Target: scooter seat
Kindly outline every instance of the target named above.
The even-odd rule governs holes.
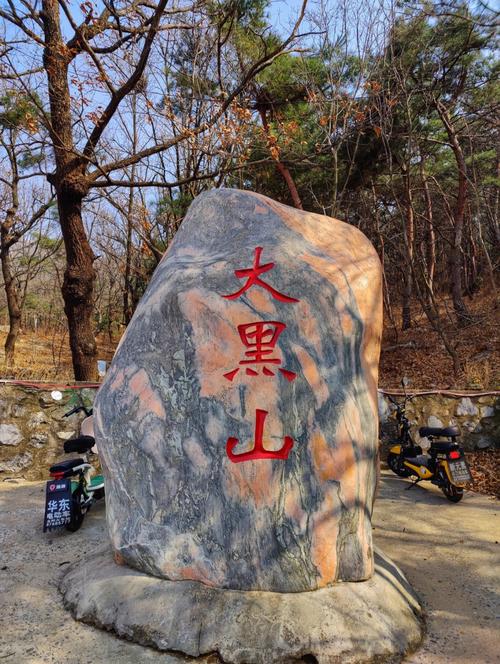
[[[456,437],[460,435],[460,432],[458,428],[454,426],[442,428],[426,427],[422,427],[418,430],[421,437]]]
[[[433,441],[430,448],[431,452],[446,453],[458,447],[456,443],[445,441]]]
[[[52,473],[66,473],[81,465],[85,463],[84,459],[80,458],[73,458],[75,459],[70,459],[62,461],[50,467],[49,471],[52,475]]]
[[[419,455],[415,457],[405,457],[405,459],[404,460],[414,465],[421,466],[421,465],[426,466],[426,462],[428,461],[428,457],[425,455]]]
[[[67,440],[64,444],[64,451],[67,453],[85,453],[91,450],[91,449],[95,444],[95,438],[92,436],[87,436],[83,435],[76,438],[71,439]]]

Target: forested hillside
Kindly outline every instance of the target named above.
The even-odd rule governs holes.
[[[495,387],[498,383],[498,308],[496,273],[500,256],[500,184],[498,23],[492,7],[483,2],[374,2],[305,1],[294,10],[263,0],[136,1],[70,3],[66,0],[7,1],[0,5],[3,28],[0,40],[0,253],[2,269],[0,304],[1,377],[95,380],[97,359],[109,359],[152,274],[195,196],[212,187],[235,187],[253,190],[300,209],[330,215],[360,228],[375,245],[383,265],[385,322],[381,384],[392,385],[406,372],[419,387]]]

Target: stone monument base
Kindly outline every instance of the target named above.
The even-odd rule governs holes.
[[[375,556],[375,574],[370,580],[356,583],[346,582],[311,592],[285,593],[215,589],[193,581],[170,581],[150,576],[114,562],[111,553],[106,550],[72,566],[63,579],[60,587],[65,603],[76,619],[114,632],[119,636],[162,651],[171,651],[197,657],[216,653],[222,661],[243,664],[262,664],[300,662],[335,663],[394,662],[419,646],[423,635],[423,611],[415,594],[405,577],[392,561],[379,551]]]

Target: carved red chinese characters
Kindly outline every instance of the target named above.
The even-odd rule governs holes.
[[[240,360],[239,365],[281,364],[280,358],[272,356],[279,337],[286,328],[286,324],[278,321],[258,321],[238,325],[238,332],[243,345],[249,349],[245,353],[245,360]],[[251,451],[237,454],[233,451],[239,442],[236,437],[229,437],[226,444],[226,451],[229,458],[233,463],[262,459],[287,459],[289,453],[293,446],[293,439],[289,436],[285,436],[283,447],[277,451],[266,450],[263,445],[263,429],[267,411],[256,409],[255,437],[254,446]],[[288,304],[300,302],[299,300],[279,292],[269,284],[260,279],[260,275],[273,269],[276,264],[272,262],[260,265],[260,258],[264,248],[255,247],[253,268],[235,270],[235,275],[239,278],[247,278],[246,283],[237,292],[222,296],[227,299],[237,299],[253,286],[260,286],[270,293],[274,299]],[[278,369],[286,379],[291,382],[296,379],[296,373],[281,367]],[[225,378],[232,382],[241,369],[237,368],[223,374]],[[260,372],[247,366],[244,373],[248,376],[258,376]],[[262,372],[267,377],[276,375],[269,367],[264,366]]]
[[[239,278],[247,277],[247,281],[237,292],[227,295],[222,296],[227,299],[236,299],[242,295],[253,286],[260,286],[269,292],[277,300],[288,303],[295,303],[300,301],[296,299],[283,294],[279,292],[267,283],[260,279],[260,275],[271,270],[276,265],[272,262],[260,266],[260,258],[263,248],[256,246],[253,267],[248,269],[239,269],[235,271],[235,275]]]
[[[285,330],[286,326],[284,323],[273,321],[259,321],[259,322],[244,324],[238,326],[239,335],[243,343],[249,350],[245,352],[246,359],[239,362],[240,365],[257,364],[281,364],[281,359],[274,357],[268,357],[272,354],[279,336]],[[296,378],[296,373],[279,367],[279,371],[291,382]],[[239,371],[239,367],[224,374],[224,376],[227,380],[232,381]],[[262,373],[267,376],[273,376],[276,374],[272,370],[264,365]],[[246,375],[253,376],[259,375],[258,371],[247,367],[246,370]]]
[[[238,443],[238,439],[233,437],[229,438],[226,445],[227,454],[231,461],[235,462],[239,462],[258,459],[287,459],[289,453],[293,446],[293,441],[291,437],[285,435],[283,445],[281,449],[277,451],[265,450],[263,443],[263,433],[265,421],[268,412],[257,408],[256,415],[255,436],[254,447],[250,452],[234,454],[233,450]]]

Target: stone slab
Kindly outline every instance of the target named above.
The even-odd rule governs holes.
[[[0,444],[3,445],[16,446],[20,443],[22,439],[22,435],[17,426],[13,424],[0,424]]]
[[[215,654],[224,662],[239,664],[267,664],[299,661],[326,664],[343,663],[396,662],[419,645],[423,635],[423,613],[418,599],[405,577],[393,562],[378,550],[375,554],[375,573],[369,581],[340,583],[311,592],[287,593],[217,589],[195,581],[171,581],[150,576],[114,562],[111,552],[106,549],[71,567],[63,578],[60,588],[66,605],[78,620],[114,632],[119,636],[162,651],[180,652],[192,657]]]

